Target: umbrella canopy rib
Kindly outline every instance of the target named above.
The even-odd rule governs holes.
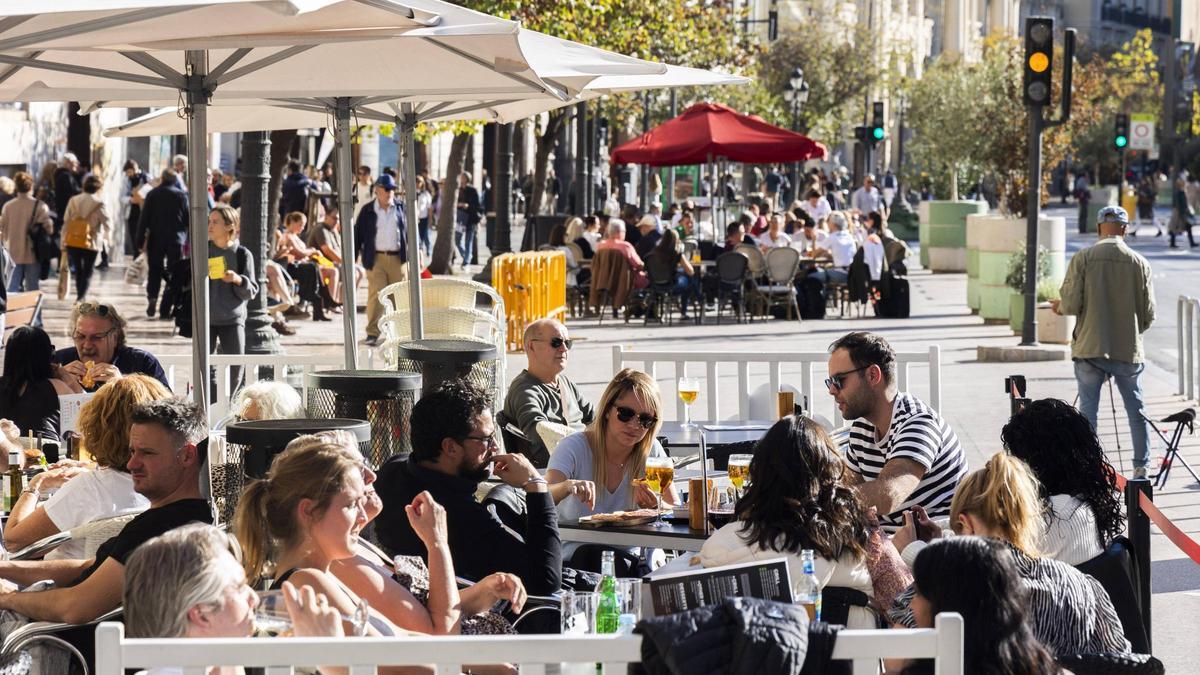
[[[253,48],[240,48],[235,50],[220,63],[210,71],[208,78],[213,84],[218,84],[224,81],[222,78],[227,71],[252,52]]]
[[[21,70],[22,66],[18,65],[11,65],[2,72],[0,72],[0,84],[7,80]],[[26,58],[28,58],[36,60],[43,52],[39,51],[35,51],[28,54]]]
[[[174,86],[181,89],[186,88],[186,81],[183,75],[167,64],[145,52],[122,51],[121,54],[132,61],[155,73],[163,77]]]
[[[306,44],[288,47],[268,56],[226,73],[218,79],[218,83],[226,83],[280,62],[318,46],[317,44]]]
[[[171,15],[186,11],[194,7],[177,7],[168,6],[162,7],[143,9],[111,15],[100,18],[53,28],[0,41],[0,51],[8,51],[55,40],[131,24]]]
[[[39,60],[31,58],[0,54],[0,63],[15,65],[44,70],[49,70],[94,77],[111,79],[172,89],[177,89],[176,84],[163,78],[78,65]]]
[[[23,16],[12,16],[0,19],[0,35],[1,35],[33,18],[32,14]]]
[[[531,80],[514,73],[507,73],[496,69],[495,65],[455,47],[451,46],[431,37],[424,37],[425,41],[484,68],[491,69],[497,74],[530,88],[533,92],[544,92],[561,99],[565,100],[566,96],[565,92],[559,91],[548,85]]]

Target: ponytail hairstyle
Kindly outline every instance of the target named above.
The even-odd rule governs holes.
[[[967,476],[959,485],[951,504],[951,525],[955,532],[961,534],[960,515],[969,514],[982,520],[984,524],[1024,553],[1033,556],[1038,556],[1038,544],[1043,533],[1044,513],[1037,480],[1028,465],[1023,461],[1007,453],[1001,452],[992,456],[983,468]]]
[[[242,563],[248,580],[253,583],[272,573],[273,561],[279,552],[302,542],[306,536],[303,524],[297,520],[297,507],[302,499],[312,499],[315,503],[313,514],[318,517],[327,509],[333,497],[348,487],[350,476],[361,470],[362,459],[338,443],[327,442],[314,444],[306,443],[288,447],[274,459],[265,479],[253,481],[241,495],[234,518],[234,532],[242,547],[243,555]]]

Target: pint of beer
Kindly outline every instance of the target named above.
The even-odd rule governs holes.
[[[789,391],[779,391],[777,394],[777,407],[778,417],[781,418],[793,414],[795,409],[794,396],[794,392]]]

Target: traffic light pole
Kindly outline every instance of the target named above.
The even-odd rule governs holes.
[[[1038,229],[1041,185],[1042,135],[1046,125],[1043,114],[1044,105],[1031,105],[1027,107],[1029,120],[1028,139],[1027,218],[1026,255],[1024,291],[1024,311],[1021,346],[1037,346],[1036,295],[1038,264]]]

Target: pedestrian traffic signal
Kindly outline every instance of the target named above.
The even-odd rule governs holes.
[[[1130,124],[1129,123],[1129,115],[1124,113],[1118,113],[1115,120],[1114,139],[1114,146],[1117,151],[1124,151],[1128,145]]]
[[[1025,59],[1023,89],[1024,102],[1028,105],[1046,106],[1050,104],[1053,49],[1053,19],[1049,17],[1027,17],[1025,24]]]
[[[885,136],[885,102],[873,102],[872,119],[869,142],[873,144],[883,140]]]

